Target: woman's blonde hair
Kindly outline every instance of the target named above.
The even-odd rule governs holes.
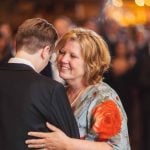
[[[102,80],[103,78],[103,74],[109,67],[111,59],[108,47],[106,43],[100,35],[91,30],[80,28],[74,28],[65,34],[58,42],[56,46],[56,52],[59,52],[65,45],[67,41],[74,41],[78,42],[81,48],[81,53],[85,62],[85,76],[84,74],[85,83],[89,85],[95,84]]]

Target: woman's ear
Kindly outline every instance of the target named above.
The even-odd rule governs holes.
[[[44,59],[48,57],[50,57],[51,52],[50,47],[51,46],[46,46],[42,49],[41,56],[43,59]]]

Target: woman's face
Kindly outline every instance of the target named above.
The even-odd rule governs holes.
[[[74,81],[76,80],[81,81],[83,78],[85,72],[84,69],[84,62],[83,58],[81,54],[81,48],[78,42],[74,41],[67,41],[65,45],[59,52],[58,58],[57,60],[58,64],[58,68],[60,77],[67,81],[68,80],[74,80]]]

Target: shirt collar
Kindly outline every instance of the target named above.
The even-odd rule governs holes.
[[[10,58],[8,62],[9,63],[18,63],[25,64],[31,67],[35,70],[35,68],[31,62],[25,59],[21,58],[13,57],[15,58]]]

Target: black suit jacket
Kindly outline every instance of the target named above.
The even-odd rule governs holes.
[[[49,61],[47,65],[40,73],[41,74],[51,78],[53,77],[52,73],[51,62]]]
[[[29,148],[24,144],[27,137],[27,132],[32,130],[33,131],[48,131],[45,124],[47,122],[49,122],[56,126],[65,132],[68,136],[78,138],[79,136],[78,129],[70,106],[66,95],[64,87],[59,83],[37,73],[30,67],[23,64],[7,63],[0,66],[0,150],[25,150]]]

